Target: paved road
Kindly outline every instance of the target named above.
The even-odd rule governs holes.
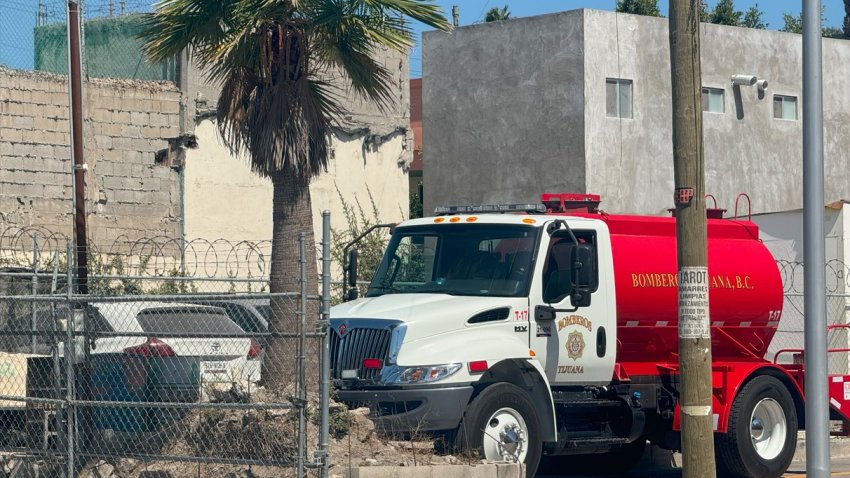
[[[556,473],[545,474],[538,474],[537,478],[622,478],[626,477],[633,478],[681,478],[680,457],[672,455],[668,452],[654,451],[645,455],[640,465],[627,475],[593,475],[571,474],[569,470],[560,470]],[[850,477],[850,457],[846,458],[836,458],[831,461],[831,477]],[[794,461],[785,476],[787,478],[805,478],[805,461]]]

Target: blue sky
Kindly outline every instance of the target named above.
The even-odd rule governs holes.
[[[39,0],[0,0],[0,64],[18,68],[32,68],[33,61],[32,40],[37,8]],[[487,9],[507,5],[515,18],[582,8],[613,10],[616,0],[436,0],[449,18],[452,4],[460,6],[460,25],[468,25],[482,20]],[[797,13],[801,9],[802,0],[735,0],[736,7],[743,12],[756,2],[764,13],[770,29],[779,29],[783,25],[782,12]],[[828,25],[839,27],[844,15],[842,0],[822,0]],[[411,77],[421,76],[421,32],[425,29],[424,25],[416,24],[417,46],[411,53]],[[49,9],[51,19],[64,20],[64,2],[60,0],[41,0]],[[108,0],[86,0],[90,16],[100,16],[104,14]],[[136,11],[148,9],[155,0],[126,0],[126,4]],[[665,16],[668,8],[668,0],[660,0],[659,4]],[[709,5],[713,6],[717,0],[709,0]]]
[[[461,26],[483,21],[484,15],[489,8],[507,6],[513,17],[520,17],[537,15],[581,8],[587,8],[605,10],[613,10],[617,0],[446,0],[436,0],[448,18],[450,18],[452,5],[459,5]],[[801,10],[802,0],[734,0],[737,10],[745,11],[752,5],[757,4],[765,14],[765,20],[769,24],[768,28],[777,30],[783,26],[782,15],[785,12],[797,14]],[[826,25],[840,27],[843,20],[844,12],[842,0],[822,0],[826,17]],[[417,46],[411,53],[411,77],[421,77],[421,31],[430,29],[421,24],[414,26],[417,36]],[[667,16],[668,0],[660,0],[659,5],[663,14]],[[713,7],[717,0],[708,0],[709,6]]]

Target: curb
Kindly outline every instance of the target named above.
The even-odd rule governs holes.
[[[675,453],[652,446],[653,447],[647,447],[647,451],[641,461],[639,468],[646,469],[673,469],[681,467],[682,459],[680,453]],[[846,458],[850,457],[850,437],[838,436],[830,436],[830,458]],[[806,457],[805,433],[801,430],[798,437],[796,449],[793,459],[794,462],[804,462]]]
[[[336,476],[343,476],[347,478],[511,478],[522,477],[523,473],[519,464],[509,463],[462,465],[394,466],[372,466],[354,467]],[[655,447],[648,448],[637,470],[677,469],[681,467],[681,455]],[[845,458],[850,457],[850,437],[831,436],[830,441],[830,458]],[[794,462],[800,462],[805,460],[805,436],[802,431],[797,440],[797,446],[794,457]]]
[[[511,463],[499,463],[497,464],[460,465],[435,465],[410,467],[406,466],[370,466],[350,468],[343,476],[349,478],[515,478],[525,476],[521,464]]]
[[[830,458],[843,458],[850,457],[850,437],[840,436],[830,436]],[[793,460],[796,461],[804,461],[806,457],[806,445],[805,434],[801,431],[797,440],[797,446]]]

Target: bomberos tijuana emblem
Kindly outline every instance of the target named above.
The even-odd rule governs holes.
[[[567,353],[569,358],[576,360],[580,358],[583,354],[585,348],[585,344],[582,333],[578,331],[574,331],[569,334],[567,339],[566,346]]]

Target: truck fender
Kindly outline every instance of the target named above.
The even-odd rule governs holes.
[[[713,427],[715,432],[724,433],[728,431],[728,418],[731,412],[731,408],[738,393],[743,386],[754,378],[763,375],[773,376],[779,380],[786,386],[794,401],[799,423],[804,423],[803,393],[797,381],[784,369],[773,364],[765,363],[726,363],[724,364],[716,364],[712,374],[713,391],[712,400]],[[681,427],[680,404],[676,404],[673,422],[673,430],[680,431]]]
[[[515,358],[503,360],[491,366],[485,375],[477,382],[475,396],[492,383],[505,382],[510,383],[528,391],[529,396],[540,414],[540,422],[543,427],[541,431],[541,437],[544,442],[557,442],[557,427],[553,400],[549,383],[541,366],[536,360],[532,359]]]

